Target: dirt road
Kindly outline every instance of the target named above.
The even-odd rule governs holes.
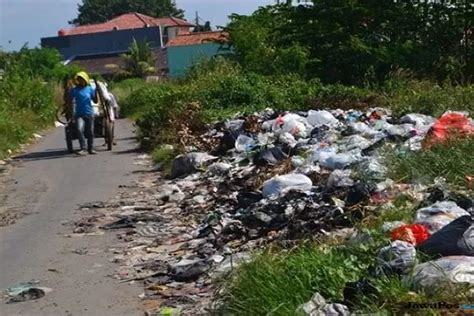
[[[65,237],[72,232],[69,223],[81,217],[76,205],[93,201],[106,200],[116,193],[120,184],[126,184],[137,177],[136,172],[140,167],[132,163],[137,154],[133,152],[135,146],[132,129],[129,122],[121,120],[116,125],[116,139],[118,143],[113,152],[106,152],[101,139],[95,139],[99,155],[80,157],[66,153],[63,128],[54,129],[37,144],[31,147],[29,153],[22,156],[8,175],[1,177],[5,185],[0,187],[0,212],[4,214],[3,218],[14,218],[25,213],[27,214],[11,225],[0,227],[0,291],[19,283],[34,280],[40,280],[42,286],[54,289],[51,293],[37,300],[12,304],[0,300],[0,315],[142,315],[138,299],[141,289],[138,285],[120,284],[110,276],[114,270],[114,264],[109,262],[110,256],[107,252],[108,248],[116,242],[114,234],[106,234],[102,236]]]

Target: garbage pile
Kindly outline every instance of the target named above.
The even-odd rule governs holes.
[[[150,310],[169,307],[191,314],[205,314],[211,300],[212,286],[211,279],[229,271],[241,263],[249,260],[251,252],[273,241],[286,242],[329,235],[352,227],[369,212],[389,205],[396,196],[402,194],[419,203],[431,195],[426,185],[396,183],[387,177],[388,166],[384,164],[383,153],[387,150],[402,152],[422,150],[428,138],[430,145],[439,137],[430,128],[439,123],[435,118],[420,114],[409,114],[395,120],[387,109],[375,108],[365,112],[352,110],[316,111],[289,113],[277,113],[271,110],[219,123],[201,136],[199,144],[212,149],[206,152],[191,147],[187,153],[175,159],[168,177],[154,173],[143,178],[134,192],[127,191],[108,203],[89,204],[83,207],[96,209],[97,215],[77,224],[75,233],[92,233],[96,230],[120,230],[120,238],[126,242],[124,247],[115,249],[115,261],[120,264],[116,277],[125,282],[144,280],[146,290],[141,296]],[[467,257],[457,258],[459,265],[472,264],[473,251],[472,224],[467,210],[472,207],[472,200],[466,197],[455,202],[438,194],[432,204],[418,210],[415,224],[396,223],[391,227],[393,243],[380,250],[377,273],[407,273],[416,261],[416,249],[445,256],[462,255]],[[443,245],[445,230],[456,231],[458,251]],[[420,276],[419,286],[431,285],[424,276],[432,273],[429,266],[422,264],[415,267]],[[332,308],[332,305],[308,305],[304,310]],[[457,279],[474,283],[471,274]],[[440,139],[447,139],[446,131]],[[444,257],[442,264],[452,257]]]

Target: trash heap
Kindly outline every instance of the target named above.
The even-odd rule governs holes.
[[[384,152],[388,150],[400,153],[415,151],[447,139],[450,129],[440,133],[444,125],[432,117],[420,114],[409,114],[395,120],[387,109],[375,108],[364,112],[353,110],[316,111],[288,113],[279,113],[269,110],[216,124],[200,137],[199,147],[189,148],[187,153],[176,158],[167,177],[160,173],[147,174],[132,191],[128,190],[112,201],[83,206],[96,211],[95,216],[77,224],[75,233],[91,233],[95,230],[120,230],[120,238],[126,242],[123,247],[114,249],[116,262],[120,264],[116,277],[125,282],[144,280],[146,290],[141,296],[150,310],[173,307],[189,314],[204,314],[211,301],[212,287],[211,279],[229,271],[240,263],[249,260],[251,252],[275,241],[289,243],[304,238],[316,238],[342,232],[353,232],[352,227],[368,213],[388,207],[398,194],[408,195],[415,202],[423,202],[427,196],[433,196],[426,185],[396,183],[387,177],[388,166],[384,164]],[[467,209],[472,208],[472,199],[465,197],[463,206],[451,201],[442,193],[434,197],[433,204],[417,211],[416,223],[393,223],[389,231],[395,241],[379,251],[377,273],[405,273],[415,264],[416,246],[428,253],[438,253],[444,256],[461,255],[466,257],[442,257],[438,262],[446,267],[456,259],[464,275],[458,279],[454,274],[452,280],[474,284],[473,255],[474,243],[472,221]],[[425,277],[433,273],[430,266],[425,263],[416,266],[420,287],[430,287],[441,282]],[[443,246],[443,230],[457,231],[459,252]],[[464,116],[463,133],[469,135],[473,131],[472,122],[464,113],[451,112],[442,117]],[[303,310],[317,308],[309,303]],[[469,272],[460,266],[470,265]],[[437,126],[437,133],[433,133],[432,125]],[[442,123],[449,124],[453,121],[445,119]]]

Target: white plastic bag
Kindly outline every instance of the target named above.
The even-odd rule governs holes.
[[[308,130],[307,126],[308,124],[305,118],[293,113],[290,113],[271,121],[272,125],[272,130],[278,135],[285,133],[288,133],[296,137],[306,138],[308,134]]]
[[[396,240],[391,242],[389,246],[381,248],[378,254],[377,261],[377,273],[380,274],[403,273],[407,273],[415,265],[416,261],[416,251],[415,247],[411,244],[407,242],[399,240]]]
[[[235,143],[235,147],[238,152],[247,152],[252,150],[255,146],[255,140],[252,138],[242,134],[240,135],[239,135]]]
[[[457,289],[469,284],[471,288],[470,292],[474,295],[474,257],[470,256],[448,256],[436,260],[423,263],[415,266],[413,276],[414,285],[417,290],[422,290],[429,294],[439,294],[441,291],[451,293]]]
[[[264,197],[276,196],[284,194],[290,190],[294,190],[307,191],[311,190],[312,186],[312,181],[306,176],[302,174],[288,174],[286,175],[276,176],[264,182],[262,191]]]
[[[342,146],[345,151],[348,151],[356,149],[363,150],[371,146],[374,142],[367,139],[360,135],[353,135],[342,139]]]
[[[351,179],[351,175],[352,171],[348,169],[349,170],[334,170],[330,175],[328,179],[327,186],[330,187],[350,187],[354,185],[354,181]]]
[[[338,123],[338,120],[329,112],[325,110],[319,111],[310,110],[308,113],[307,122],[314,127],[319,127],[325,125],[329,126],[334,125]]]
[[[459,207],[455,202],[449,201],[444,201],[442,202],[438,202],[428,207],[422,208],[417,211],[416,216],[415,223],[423,225],[427,227],[431,234],[432,234],[448,224],[454,220],[462,216],[469,215],[467,211]]]
[[[329,156],[327,159],[320,161],[320,165],[325,168],[333,170],[338,169],[344,169],[349,166],[357,162],[362,160],[362,156],[361,156],[360,152],[356,152],[352,151],[354,152],[348,152],[340,153],[333,155]]]

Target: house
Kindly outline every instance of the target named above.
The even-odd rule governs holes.
[[[203,58],[208,58],[221,53],[221,46],[218,42],[226,41],[227,35],[223,32],[212,32],[190,33],[194,25],[182,19],[171,17],[156,18],[138,13],[128,13],[117,17],[104,23],[79,26],[67,30],[63,29],[58,31],[58,36],[41,39],[42,47],[49,47],[58,49],[67,64],[74,63],[79,65],[90,73],[97,73],[103,76],[111,76],[117,71],[117,67],[123,67],[125,62],[121,56],[129,51],[130,46],[134,39],[148,42],[155,56],[157,73],[158,76],[176,78],[181,77],[191,65]]]
[[[156,57],[156,67],[161,74],[167,71],[165,45],[175,37],[185,34],[189,34],[194,25],[182,19],[171,17],[155,18],[138,13],[129,13],[117,17],[104,23],[78,26],[68,30],[62,29],[58,31],[58,36],[40,39],[42,47],[49,47],[58,49],[67,63],[76,63],[84,67],[87,71],[104,75],[112,74],[116,69],[111,65],[122,66],[124,62],[120,56],[128,51],[133,39],[140,41],[147,41]]]
[[[170,78],[178,78],[183,76],[192,65],[204,59],[210,58],[214,56],[224,54],[230,52],[223,50],[223,44],[228,42],[228,34],[221,31],[216,31],[214,32],[206,32],[183,34],[169,40],[166,46],[167,48],[167,61],[169,72],[168,74]]]

